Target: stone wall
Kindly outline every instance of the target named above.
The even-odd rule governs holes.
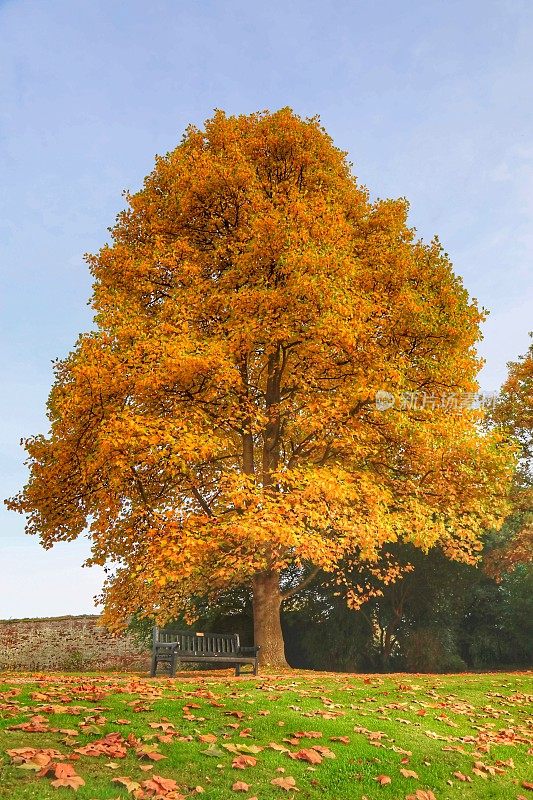
[[[113,637],[100,625],[98,616],[85,615],[50,618],[11,620],[0,621],[0,669],[15,669],[36,671],[55,670],[100,670],[104,669],[147,670],[149,666],[149,653],[135,638],[127,634],[117,638]]]

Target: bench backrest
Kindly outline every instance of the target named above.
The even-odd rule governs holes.
[[[214,654],[235,654],[239,652],[240,647],[239,634],[233,634],[203,633],[177,630],[171,627],[161,628],[155,627],[153,632],[154,640],[154,644],[159,643],[177,643],[179,651],[184,653],[203,654],[207,655]]]

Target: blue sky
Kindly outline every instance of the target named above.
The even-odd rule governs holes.
[[[375,196],[405,196],[411,201],[411,222],[426,240],[437,232],[470,292],[491,312],[481,349],[487,363],[481,377],[482,389],[496,390],[504,379],[506,362],[527,349],[533,303],[533,4],[528,0],[343,0],[246,1],[140,0],[13,0],[0,3],[0,177],[1,363],[4,388],[1,395],[0,496],[12,495],[25,480],[20,438],[46,429],[45,404],[51,380],[51,360],[66,354],[79,332],[90,326],[90,278],[82,254],[100,248],[122,203],[121,190],[135,189],[152,166],[154,156],[176,146],[187,123],[201,124],[217,107],[238,114],[290,105],[301,115],[319,114],[338,146],[348,151],[356,174]],[[83,541],[42,551],[35,540],[23,534],[23,518],[2,509],[0,548],[1,552],[0,618],[90,612],[101,582],[101,572],[79,568],[88,548]]]

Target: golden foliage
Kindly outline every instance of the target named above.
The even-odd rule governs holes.
[[[310,563],[332,573],[348,553],[372,561],[385,543],[403,539],[425,549],[439,543],[451,557],[473,558],[482,529],[498,525],[506,511],[506,491],[513,460],[496,435],[480,433],[479,412],[466,408],[376,409],[375,391],[457,394],[475,391],[479,362],[475,350],[482,313],[468,296],[437,240],[425,245],[408,226],[405,200],[372,201],[316,119],[304,120],[284,109],[234,118],[218,111],[202,130],[190,127],[177,149],[160,158],[139,192],[127,196],[129,207],[119,215],[110,243],[89,260],[94,279],[95,330],[80,337],[73,352],[58,365],[49,403],[51,432],[26,441],[31,479],[11,507],[28,514],[28,531],[39,535],[45,547],[90,531],[94,562],[119,564],[105,589],[108,624],[119,627],[138,608],[162,621],[184,610],[192,593],[245,583],[257,572]]]

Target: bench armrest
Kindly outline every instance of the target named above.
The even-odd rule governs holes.
[[[245,647],[241,646],[239,652],[239,654],[244,655],[255,656],[257,655],[259,650],[260,650],[260,646]]]

